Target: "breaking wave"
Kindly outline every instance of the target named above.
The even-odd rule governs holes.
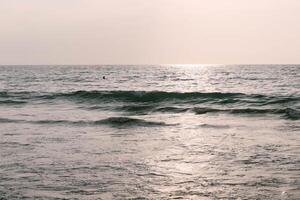
[[[199,92],[175,92],[153,91],[73,91],[75,92],[63,93],[45,93],[47,94],[24,92],[16,93],[0,92],[0,98],[6,98],[31,99],[55,99],[59,98],[62,99],[92,101],[99,101],[104,102],[108,101],[129,102],[141,103],[146,102],[161,102],[170,101],[202,103],[205,102],[213,102],[222,104],[239,103],[258,103],[262,105],[275,104],[289,103],[294,102],[300,100],[300,96],[269,96],[257,94],[231,93],[211,92],[207,93]]]

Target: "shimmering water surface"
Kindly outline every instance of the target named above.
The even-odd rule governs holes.
[[[228,66],[200,65],[198,66],[0,66],[0,199],[169,199],[300,199],[300,65]]]

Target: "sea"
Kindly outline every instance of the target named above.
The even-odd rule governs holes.
[[[140,65],[49,66],[23,66],[0,66],[0,200],[29,199],[59,200],[64,199],[93,200],[126,199],[232,199],[236,200],[251,199],[283,199],[300,200],[300,65]]]

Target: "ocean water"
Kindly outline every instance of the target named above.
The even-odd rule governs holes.
[[[175,66],[0,66],[0,199],[145,199],[300,199],[300,65],[215,65]]]

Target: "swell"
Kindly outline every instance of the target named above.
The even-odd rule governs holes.
[[[172,124],[167,124],[163,122],[149,121],[141,119],[136,118],[122,117],[110,117],[105,119],[93,121],[80,121],[60,120],[35,120],[37,121],[29,120],[10,119],[4,118],[0,118],[0,123],[26,123],[44,125],[42,124],[49,125],[68,125],[87,126],[108,125],[114,127],[124,127],[141,126],[145,127],[152,126],[169,126]]]
[[[14,93],[6,92],[0,92],[0,98],[6,98],[26,100],[30,101],[31,100],[40,99],[44,100],[63,99],[78,101],[84,103],[93,102],[91,103],[119,102],[146,103],[176,102],[181,103],[211,103],[222,104],[245,103],[263,105],[280,104],[284,104],[298,102],[300,101],[300,96],[271,96],[256,94],[232,93],[210,92],[175,92],[153,91],[73,91],[75,92],[47,93],[25,92]]]

